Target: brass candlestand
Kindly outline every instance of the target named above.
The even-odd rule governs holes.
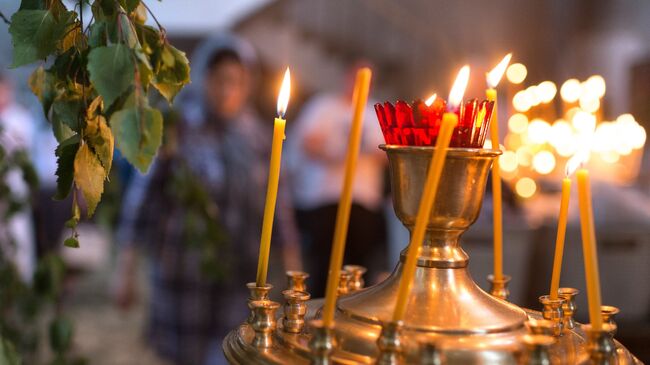
[[[492,162],[501,152],[483,149],[450,148],[428,224],[426,236],[419,254],[415,276],[403,323],[391,323],[405,252],[391,275],[379,284],[359,290],[356,284],[341,286],[333,326],[326,329],[320,320],[323,299],[313,299],[306,302],[305,328],[290,333],[279,328],[272,331],[271,343],[264,347],[255,347],[256,333],[248,322],[243,324],[228,335],[223,344],[225,355],[231,364],[373,364],[377,363],[432,364],[517,364],[526,359],[531,363],[580,364],[602,352],[599,346],[587,345],[604,341],[600,333],[587,336],[580,326],[561,326],[570,319],[562,311],[565,297],[557,303],[553,302],[547,315],[551,320],[544,320],[541,312],[525,309],[491,295],[477,286],[468,272],[469,257],[461,247],[460,238],[478,217],[485,189],[486,179]],[[434,147],[380,146],[388,155],[395,214],[410,231],[413,227],[429,164]],[[610,333],[605,333],[614,345],[616,364],[636,364],[634,357],[619,343],[612,339]],[[559,328],[561,336],[548,338],[547,334]],[[290,309],[296,298],[287,294]],[[575,310],[574,305],[570,310],[571,320]]]

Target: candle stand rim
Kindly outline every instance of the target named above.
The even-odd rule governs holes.
[[[617,306],[606,305],[602,305],[601,308],[601,312],[611,315],[615,315],[619,313],[620,313],[620,308],[616,307]]]
[[[580,290],[576,288],[568,287],[560,287],[558,290],[558,294],[561,295],[576,295],[580,294]]]
[[[246,284],[246,285],[248,289],[256,289],[254,288],[266,289],[271,290],[273,287],[273,285],[269,283],[267,283],[262,286],[258,286],[256,282],[250,282]]]
[[[503,154],[501,150],[494,149],[478,148],[454,147],[448,147],[447,156],[461,156],[465,155],[475,157],[493,157]],[[424,153],[429,153],[437,148],[434,146],[419,146],[403,145],[385,144],[381,144],[377,147],[385,151],[394,150],[407,151],[413,153],[421,152]]]

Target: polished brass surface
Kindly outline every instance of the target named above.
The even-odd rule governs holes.
[[[555,326],[555,322],[550,320],[529,318],[529,319],[525,324],[527,329],[530,334],[539,335],[543,335],[554,336]]]
[[[291,270],[286,272],[287,280],[287,290],[293,290],[297,291],[306,292],[307,290],[306,280],[309,276],[307,272]]]
[[[487,279],[490,284],[490,288],[489,293],[493,296],[503,300],[507,300],[510,293],[508,288],[508,284],[511,280],[511,276],[507,275],[503,275],[501,279],[498,280],[491,274],[487,276]]]
[[[404,363],[403,354],[403,350],[401,342],[401,334],[403,326],[403,321],[392,321],[383,325],[381,332],[377,341],[377,346],[379,351],[379,355],[376,364],[379,365],[396,365]]]
[[[363,276],[367,270],[365,267],[358,265],[344,265],[343,270],[347,271],[351,276],[349,284],[349,292],[352,292],[360,290],[365,286],[365,282]]]
[[[284,316],[282,322],[284,331],[290,333],[301,333],[305,323],[304,318],[307,312],[306,301],[310,299],[310,294],[302,291],[290,290],[286,290],[282,292],[285,299],[284,312]]]
[[[552,321],[554,325],[553,328],[553,336],[561,336],[563,332],[564,324],[564,315],[563,310],[564,300],[563,298],[553,299],[548,295],[539,296],[539,300],[543,307],[542,313],[544,319]]]
[[[576,325],[574,317],[577,310],[577,306],[575,302],[575,298],[579,293],[579,289],[564,287],[559,289],[559,296],[565,300],[562,308],[564,315],[564,327],[568,329],[573,329]]]
[[[550,347],[556,341],[552,336],[544,335],[525,335],[522,339],[525,346],[525,349],[523,354],[521,363],[528,365],[551,365]]]
[[[276,312],[279,307],[279,303],[268,300],[260,300],[256,301],[252,301],[251,304],[253,308],[254,315],[254,319],[251,326],[255,332],[255,336],[253,342],[253,346],[261,348],[267,348],[271,347],[273,342],[272,338],[272,334],[276,327]]]
[[[420,255],[406,314],[399,338],[405,364],[484,364],[507,365],[520,363],[526,344],[524,337],[531,331],[531,325],[523,326],[527,320],[543,321],[542,313],[524,309],[486,293],[474,283],[467,268],[470,259],[460,246],[460,236],[478,217],[491,163],[500,152],[491,150],[450,148],[428,224],[426,237]],[[274,330],[270,347],[254,347],[256,334],[250,324],[245,324],[232,331],[224,341],[224,353],[231,364],[375,364],[379,358],[378,340],[384,323],[390,323],[402,270],[401,261],[389,277],[379,284],[342,295],[338,299],[334,327],[324,329],[320,320],[323,299],[313,299],[307,302],[307,328],[299,333],[290,333],[280,329]],[[433,147],[382,146],[389,158],[395,213],[408,229],[412,228]],[[579,364],[589,359],[585,334],[579,325],[565,331],[548,350],[553,364]],[[617,365],[638,364],[622,345],[615,341]]]

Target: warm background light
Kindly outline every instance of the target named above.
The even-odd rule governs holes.
[[[527,75],[527,68],[523,64],[519,63],[514,63],[509,66],[506,71],[506,76],[509,82],[514,84],[518,84],[522,83],[525,79]]]
[[[516,113],[511,116],[508,121],[508,128],[512,133],[521,134],[527,132],[528,123],[528,119],[526,115],[521,113]]]
[[[565,81],[561,87],[560,92],[561,97],[565,102],[570,103],[576,102],[579,98],[581,93],[581,85],[579,80],[575,79],[570,79]]]
[[[529,198],[533,196],[537,190],[537,186],[534,180],[528,177],[523,177],[516,182],[515,187],[515,191],[520,197],[525,198]]]
[[[539,174],[545,175],[550,173],[555,169],[556,164],[555,158],[552,152],[544,150],[537,153],[533,158],[533,167]]]

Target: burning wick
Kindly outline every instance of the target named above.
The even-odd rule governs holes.
[[[455,81],[451,89],[448,100],[447,109],[448,111],[453,112],[458,108],[462,101],[469,79],[470,68],[467,64],[461,68]]]
[[[290,84],[291,82],[290,71],[288,67],[285,72],[283,80],[277,101],[277,112],[279,117],[284,118],[286,112],[290,94]]]
[[[427,107],[430,107],[433,103],[437,97],[437,93],[434,93],[424,102]]]

